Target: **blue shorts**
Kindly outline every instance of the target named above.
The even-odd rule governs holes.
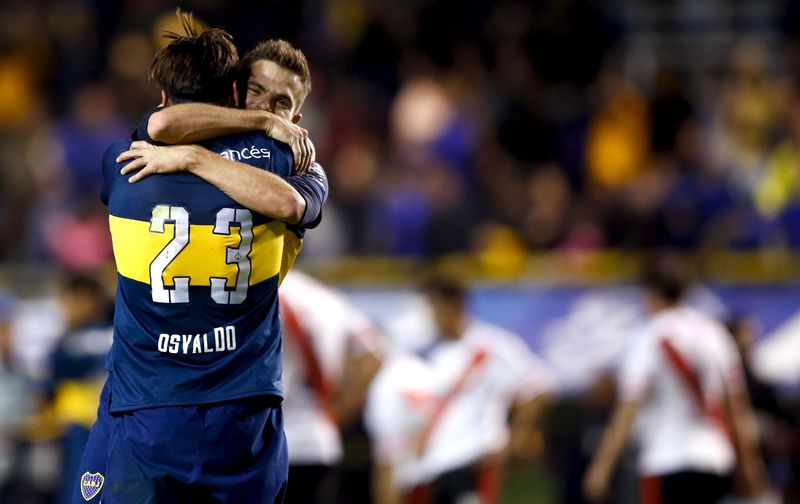
[[[97,420],[91,432],[80,465],[72,500],[74,504],[98,503],[107,504],[194,503],[237,503],[282,504],[288,477],[288,459],[281,408],[271,405],[270,398],[256,398],[206,405],[150,408],[121,413],[110,413],[110,377],[103,390]]]

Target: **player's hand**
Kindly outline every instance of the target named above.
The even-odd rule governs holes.
[[[265,131],[266,135],[289,145],[292,149],[295,162],[295,171],[302,175],[308,172],[312,163],[315,161],[315,148],[309,137],[307,130],[283,118],[272,114]]]
[[[187,156],[191,154],[193,146],[178,145],[174,146],[156,146],[143,141],[137,141],[132,143],[129,149],[118,156],[116,160],[119,164],[131,161],[120,170],[121,175],[127,175],[133,172],[138,172],[130,177],[129,182],[134,183],[154,174],[174,173],[188,170]]]
[[[592,464],[585,474],[583,481],[583,492],[588,501],[593,502],[602,502],[607,497],[611,475],[609,470],[599,464]]]

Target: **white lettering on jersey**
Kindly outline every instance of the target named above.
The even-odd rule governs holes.
[[[222,157],[234,161],[239,161],[253,159],[270,159],[271,155],[271,151],[266,148],[258,148],[255,146],[251,146],[250,148],[246,147],[240,150],[226,149],[218,154]]]
[[[212,332],[213,342],[210,341],[209,333],[185,334],[173,334],[161,333],[158,338],[157,349],[160,353],[185,354],[191,354],[210,353],[236,350],[237,346],[235,326],[227,326],[223,327],[215,327]]]

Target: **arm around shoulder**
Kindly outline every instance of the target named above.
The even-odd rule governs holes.
[[[189,143],[199,142],[224,135],[254,131],[265,131],[272,123],[269,112],[257,110],[245,110],[200,103],[185,103],[165,107],[150,116],[147,126],[147,133],[154,141],[168,144]]]

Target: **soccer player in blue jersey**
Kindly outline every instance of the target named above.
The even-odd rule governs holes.
[[[252,130],[266,131],[269,135],[305,149],[295,159],[313,159],[313,148],[306,131],[294,125],[301,119],[300,108],[310,89],[308,65],[302,52],[282,40],[265,40],[243,57],[238,82],[238,90],[244,90],[238,103],[248,109],[233,109],[202,103],[184,103],[162,108],[145,119],[137,133],[141,138],[148,138],[148,143],[134,142],[131,150],[121,155],[120,161],[135,159],[123,169],[123,173],[138,171],[129,180],[138,181],[149,175],[184,170],[192,171],[221,188],[246,206],[255,208],[259,201],[240,199],[260,195],[252,184],[237,182],[232,175],[243,175],[248,168],[225,170],[226,162],[207,150],[194,147],[153,147],[155,143],[176,143],[195,142],[219,135]],[[285,421],[289,422],[292,413],[294,419],[303,419],[303,425],[287,426],[289,456],[289,482],[284,502],[300,504],[321,504],[323,495],[334,493],[336,474],[333,461],[336,457],[338,437],[331,438],[328,434],[337,430],[327,414],[320,414],[317,404],[294,397],[292,412],[287,409],[289,402],[284,402]],[[285,239],[286,260],[281,269],[288,269],[299,245],[299,235],[289,230]],[[284,360],[284,372],[296,372],[297,359]],[[358,403],[359,394],[348,393],[347,397]],[[318,167],[313,164],[306,176],[313,176]],[[293,393],[303,395],[295,385]],[[357,359],[362,366],[368,359]],[[305,447],[299,454],[294,448]],[[314,432],[304,432],[309,427]],[[336,499],[333,494],[326,499]],[[308,441],[309,436],[317,441]]]
[[[110,374],[82,464],[75,502],[131,503],[146,502],[281,502],[288,472],[281,411],[281,349],[277,294],[287,226],[299,231],[318,224],[328,185],[320,168],[307,175],[294,174],[291,148],[260,133],[213,138],[202,144],[214,156],[215,169],[239,178],[237,158],[256,168],[245,175],[261,193],[250,207],[190,172],[150,177],[132,185],[116,159],[131,146],[127,142],[111,145],[103,161],[104,198],[108,203],[118,277],[114,342],[107,364]],[[200,102],[228,105],[233,102],[233,83],[238,61],[230,36],[218,29],[195,35],[188,17],[181,17],[187,32],[157,54],[151,67],[151,77],[164,88],[165,103]]]
[[[123,174],[134,173],[129,180],[135,183],[152,174],[189,171],[208,181],[247,207],[265,213],[277,211],[272,191],[276,190],[271,180],[259,170],[241,163],[229,163],[198,145],[179,145],[164,147],[163,144],[185,144],[236,133],[261,131],[292,146],[295,157],[295,170],[309,180],[325,181],[325,175],[320,166],[314,162],[314,148],[306,130],[295,125],[302,117],[300,109],[311,88],[309,67],[304,54],[286,41],[273,39],[261,42],[242,59],[238,79],[238,106],[246,106],[246,110],[205,103],[179,103],[156,109],[144,117],[134,137],[147,140],[134,142],[130,149],[117,157],[120,162],[133,160],[122,169]],[[293,226],[285,237],[285,253],[281,279],[292,264],[302,245],[303,231]],[[240,153],[222,154],[230,160],[244,160]]]

